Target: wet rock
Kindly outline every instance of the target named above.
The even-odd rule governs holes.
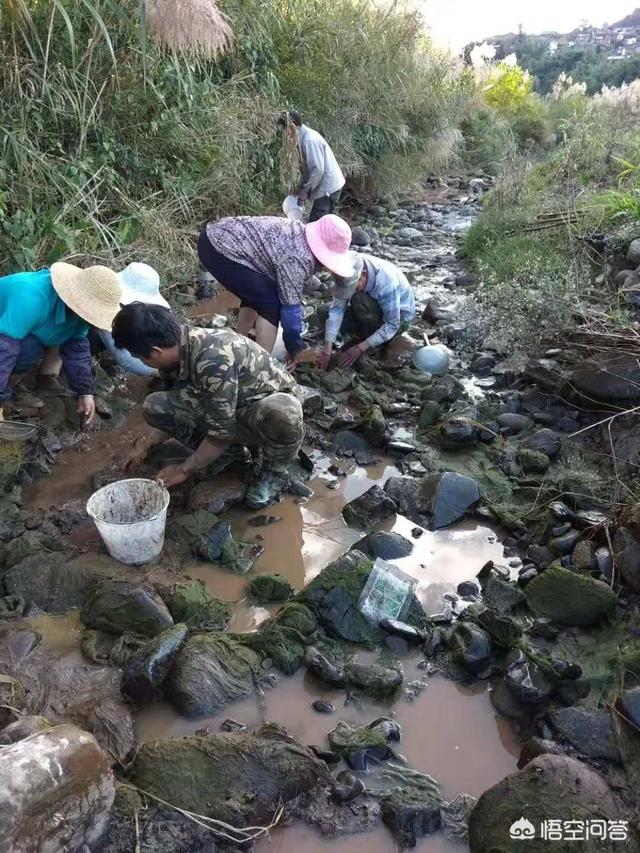
[[[81,608],[88,594],[98,581],[122,570],[106,559],[89,557],[80,557],[69,560],[67,556],[57,553],[31,556],[13,566],[4,573],[3,580],[6,592],[24,600],[26,604],[52,614],[63,614],[73,609]]]
[[[131,769],[132,779],[137,786],[180,808],[237,826],[253,825],[271,821],[279,803],[285,803],[312,789],[321,781],[328,780],[327,768],[309,750],[297,743],[278,727],[271,723],[254,733],[226,733],[203,736],[193,736],[148,742],[142,746]]]
[[[587,698],[591,691],[591,685],[589,680],[580,678],[575,680],[563,681],[557,686],[555,696],[559,702],[566,706],[571,706]]]
[[[386,443],[387,429],[387,422],[382,410],[379,406],[375,405],[368,408],[363,414],[361,428],[367,440],[373,447],[378,448],[382,447]]]
[[[191,635],[181,647],[165,685],[165,693],[177,710],[186,716],[202,716],[214,714],[231,702],[249,695],[254,690],[254,681],[260,671],[260,658],[255,652],[225,634],[211,634]]]
[[[441,809],[443,802],[438,785],[434,781],[432,787],[420,786],[403,786],[394,789],[391,794],[383,799],[381,812],[383,821],[390,830],[402,848],[415,847],[418,839],[436,833],[441,827]]]
[[[528,720],[536,708],[526,704],[516,697],[504,679],[500,679],[494,686],[490,696],[491,703],[499,714],[507,719],[514,720]]]
[[[202,629],[209,630],[224,630],[232,618],[232,610],[228,602],[218,600],[212,597],[203,581],[197,581],[189,585],[175,585],[167,602],[170,613],[176,623],[185,623],[190,630]]]
[[[525,473],[544,474],[550,466],[550,458],[544,453],[538,451],[525,448],[521,448],[518,452],[517,457],[518,462]]]
[[[640,389],[638,383],[640,372],[636,359],[630,356],[604,357],[595,361],[590,365],[577,368],[572,372],[571,383],[574,389],[588,402],[592,405],[594,400],[607,404],[634,405],[640,400]]]
[[[553,741],[535,737],[528,739],[523,745],[518,762],[518,768],[522,770],[529,762],[542,755],[565,755],[564,751],[558,744]]]
[[[428,400],[423,403],[418,426],[419,430],[426,430],[433,426],[441,420],[442,414],[442,409],[438,402],[432,400]]]
[[[481,353],[473,360],[470,366],[470,369],[479,376],[486,377],[490,376],[496,364],[496,359],[491,353]]]
[[[473,579],[469,581],[464,581],[459,584],[456,590],[457,593],[461,598],[469,600],[474,600],[480,597],[481,593],[481,589],[479,583]]]
[[[421,483],[418,479],[411,477],[392,477],[385,483],[385,491],[393,501],[397,504],[399,512],[412,520],[418,518],[427,510],[423,504],[421,492]]]
[[[539,705],[549,699],[553,691],[553,684],[537,664],[520,654],[517,659],[508,666],[504,679],[505,684],[518,701],[528,705]]]
[[[443,446],[453,449],[459,446],[467,446],[475,443],[478,437],[478,428],[469,418],[450,418],[443,421],[439,429],[438,434]]]
[[[262,605],[273,603],[280,603],[288,600],[293,595],[294,591],[288,580],[284,576],[277,574],[272,575],[258,575],[250,580],[247,589],[249,595],[253,602]]]
[[[304,415],[310,415],[322,413],[324,407],[324,403],[322,395],[317,389],[302,385],[297,385],[302,395],[302,404]]]
[[[221,513],[233,506],[241,503],[244,497],[244,488],[239,479],[233,478],[232,483],[225,477],[204,480],[196,484],[189,492],[189,508],[193,511],[204,510],[215,515]]]
[[[370,665],[355,663],[345,665],[344,672],[347,687],[356,689],[374,697],[384,697],[392,695],[401,685],[403,681],[403,674],[400,670],[378,665]]]
[[[0,745],[6,745],[18,742],[23,739],[44,731],[51,727],[51,723],[44,717],[37,715],[28,715],[19,718],[14,722],[8,725],[0,731]]]
[[[362,227],[357,226],[352,229],[351,242],[352,246],[364,247],[369,246],[371,242],[370,234]]]
[[[571,530],[570,531],[561,536],[555,537],[549,540],[548,547],[553,553],[559,556],[569,555],[572,554],[574,549],[581,538],[581,535],[579,531]]]
[[[635,591],[640,591],[640,543],[629,528],[621,527],[616,530],[613,540],[613,546],[615,565],[625,583]]]
[[[5,568],[10,568],[28,557],[35,555],[42,555],[48,552],[57,551],[61,551],[61,545],[59,541],[53,537],[36,530],[27,530],[21,535],[7,543],[2,550],[2,562]]]
[[[141,650],[130,658],[124,670],[122,684],[122,693],[132,701],[138,703],[146,703],[154,700],[188,634],[188,629],[186,625],[178,624],[164,631],[145,644]]]
[[[549,640],[556,640],[561,630],[556,626],[555,626],[549,618],[543,617],[534,620],[528,632],[533,636]]]
[[[549,510],[555,519],[561,521],[571,521],[574,517],[574,512],[564,503],[560,501],[554,501],[549,504]]]
[[[197,553],[201,559],[216,562],[237,574],[247,574],[253,567],[265,549],[259,543],[236,540],[232,535],[230,522],[222,521],[217,524],[209,531],[198,539],[195,544]]]
[[[422,317],[425,320],[432,323],[443,320],[447,321],[453,319],[454,315],[454,305],[446,303],[445,299],[441,296],[435,296],[428,299],[423,310]]]
[[[480,493],[478,485],[474,479],[465,475],[454,472],[427,475],[421,483],[420,498],[421,503],[432,515],[432,528],[437,530],[448,526],[463,517],[465,513],[477,503],[480,498]]]
[[[581,754],[587,757],[596,759],[600,758],[619,763],[620,755],[615,739],[610,714],[606,711],[589,708],[573,707],[551,710],[547,716],[555,731],[571,744]]]
[[[595,550],[593,544],[585,539],[577,543],[573,552],[573,563],[579,571],[591,571],[595,566]]]
[[[368,491],[345,506],[343,510],[344,518],[348,525],[368,530],[376,526],[394,515],[397,511],[397,505],[385,492],[380,486],[374,485]]]
[[[307,647],[312,641],[317,625],[317,619],[311,610],[298,602],[292,602],[284,605],[272,618],[262,625],[259,631],[245,636],[245,642],[257,651],[264,657],[272,660],[274,666],[286,675],[292,675],[302,665]]]
[[[538,574],[538,570],[533,566],[525,566],[520,572],[518,578],[518,584],[522,587],[527,586]]]
[[[328,701],[317,699],[312,704],[313,709],[319,713],[328,714],[334,713],[336,709],[334,705]]]
[[[152,637],[173,625],[171,614],[162,600],[151,587],[126,581],[102,581],[84,603],[81,613],[81,621],[87,627],[116,634],[129,633]]]
[[[308,647],[306,651],[304,661],[308,671],[319,680],[332,686],[341,688],[345,686],[345,673],[343,668],[336,665],[330,661],[316,649],[313,647]]]
[[[618,707],[627,720],[633,724],[638,729],[640,729],[640,687],[636,687],[623,692],[618,701]]]
[[[533,427],[533,421],[527,416],[515,413],[508,412],[498,416],[496,420],[500,428],[500,431],[503,435],[510,436],[516,435]]]
[[[491,645],[489,635],[482,629],[472,623],[460,622],[455,625],[449,641],[449,649],[454,661],[473,673],[477,673],[486,667],[491,655]]]
[[[611,552],[606,546],[595,549],[593,569],[608,581],[612,580],[613,570],[613,557]]]
[[[509,613],[514,609],[524,603],[525,599],[525,595],[518,587],[492,575],[485,585],[483,592],[483,598],[487,606],[492,608],[502,615]]]
[[[561,440],[558,434],[548,428],[544,428],[539,430],[527,438],[524,442],[524,448],[543,453],[551,459],[555,458],[561,450]]]
[[[393,560],[406,557],[411,554],[413,547],[413,543],[398,533],[382,531],[377,531],[366,536],[362,539],[358,541],[354,547],[374,560],[378,558],[385,560]]]
[[[351,725],[341,720],[337,725],[328,735],[329,744],[332,750],[340,755],[354,771],[365,771],[369,765],[376,765],[393,756],[385,736],[381,731],[360,725]]]
[[[424,236],[422,232],[414,227],[407,226],[402,228],[401,228],[396,232],[396,236],[404,240],[407,240],[411,242],[421,241]]]
[[[493,643],[503,649],[511,649],[521,637],[523,632],[519,625],[515,621],[509,617],[501,614],[496,610],[488,608],[479,613],[475,618],[480,627],[488,633]]]
[[[360,551],[352,550],[328,566],[315,578],[307,586],[296,600],[309,607],[315,614],[329,636],[369,647],[384,642],[385,632],[368,622],[359,610],[359,599],[371,571],[372,564]],[[427,627],[427,618],[421,606],[415,597],[410,601],[409,609],[404,619],[408,624],[421,629]]]
[[[220,724],[220,730],[224,732],[246,732],[248,728],[246,724],[240,722],[232,718],[228,718]]]
[[[555,558],[554,554],[548,547],[534,544],[529,547],[526,554],[527,559],[538,566],[544,568],[552,563]]]
[[[350,771],[344,770],[337,775],[336,782],[332,788],[332,798],[339,802],[351,802],[364,792],[365,786],[362,780]]]
[[[114,786],[109,759],[91,735],[71,725],[61,725],[6,747],[0,751],[0,849],[14,853],[25,853],[29,851],[94,849],[105,828],[114,797]]]
[[[417,643],[424,642],[426,638],[426,631],[419,629],[400,621],[389,619],[385,619],[380,622],[380,627],[384,630],[404,640],[408,643]]]
[[[618,602],[617,597],[610,587],[598,580],[560,568],[553,567],[546,570],[527,585],[525,592],[528,605],[537,616],[546,617],[562,626],[587,628],[593,626],[614,613]]]

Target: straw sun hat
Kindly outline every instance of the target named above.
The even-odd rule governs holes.
[[[113,320],[120,309],[121,293],[121,285],[117,274],[109,268],[98,265],[83,269],[64,262],[55,262],[50,269],[52,284],[57,294],[67,307],[89,324],[103,330],[110,330]]]

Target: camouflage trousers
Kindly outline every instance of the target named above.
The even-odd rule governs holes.
[[[247,447],[252,450],[254,456],[259,456],[265,468],[274,469],[288,464],[296,458],[304,437],[303,411],[300,401],[292,394],[277,392],[252,405],[236,410],[236,432],[231,443]],[[201,410],[187,402],[179,391],[154,392],[146,397],[144,404],[144,415],[148,424],[167,433],[191,449],[195,449],[208,434],[204,426]]]

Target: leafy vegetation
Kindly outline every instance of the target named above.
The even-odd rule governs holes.
[[[207,218],[239,212],[259,212],[276,205],[293,180],[291,153],[275,126],[282,108],[293,107],[330,139],[349,176],[352,191],[362,196],[397,191],[432,170],[442,169],[454,154],[460,137],[458,128],[469,90],[454,61],[431,48],[418,14],[394,8],[385,10],[370,0],[349,0],[331,5],[317,0],[227,0],[219,5],[233,32],[233,43],[225,29],[214,43],[218,58],[204,57],[201,43],[185,53],[177,1],[171,19],[159,22],[148,12],[168,9],[166,0],[147,0],[146,7],[135,0],[17,0],[3,5],[0,20],[0,242],[4,271],[46,263],[62,257],[102,260],[119,266],[134,258],[150,261],[174,281],[193,274],[193,233]]]

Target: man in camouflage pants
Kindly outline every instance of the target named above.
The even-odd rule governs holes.
[[[164,467],[156,477],[169,487],[182,483],[194,472],[214,462],[234,444],[248,447],[260,461],[260,476],[246,491],[246,503],[253,508],[267,507],[273,500],[285,466],[296,458],[304,436],[303,416],[297,384],[290,374],[258,344],[232,331],[182,327],[170,311],[159,306],[136,303],[123,307],[113,323],[113,335],[116,346],[127,350],[150,366],[158,369],[171,384],[171,390],[151,393],[144,402],[144,416],[152,430],[134,447],[127,464],[141,461],[152,446],[173,436],[194,451],[183,464]]]

